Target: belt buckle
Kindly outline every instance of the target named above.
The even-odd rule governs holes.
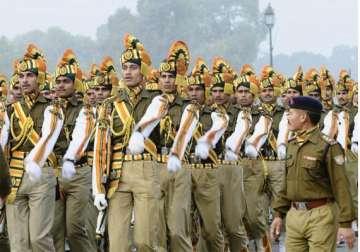
[[[297,208],[300,210],[307,210],[307,207],[306,202],[297,202]]]

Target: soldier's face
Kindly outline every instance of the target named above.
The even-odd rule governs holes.
[[[101,104],[105,99],[111,96],[111,89],[107,87],[103,86],[98,86],[94,88],[95,92],[95,96],[96,102],[97,104]]]
[[[263,89],[262,89],[260,93],[260,100],[264,103],[270,104],[274,102],[274,91],[273,87],[268,87]]]
[[[34,73],[30,71],[25,71],[27,72],[20,72],[19,75],[19,82],[21,89],[22,90],[24,94],[29,94],[34,93],[39,91],[39,87],[37,81],[37,75]]]
[[[161,72],[159,79],[159,84],[162,91],[162,92],[167,93],[171,93],[175,92],[176,88],[175,81],[175,77],[172,73],[166,72]]]
[[[16,83],[11,90],[11,92],[15,100],[20,100],[22,96],[22,93],[21,88],[19,83]]]
[[[55,82],[56,84],[56,91],[57,97],[64,98],[66,98],[72,96],[75,91],[74,84],[73,80],[67,77],[63,76],[59,76],[56,80]]]
[[[337,91],[336,94],[336,98],[339,104],[339,105],[343,106],[341,105],[345,105],[347,104],[349,100],[348,95],[348,91]]]
[[[290,108],[287,114],[288,124],[288,129],[291,131],[298,131],[302,130],[307,117],[308,116],[306,112],[302,110]]]
[[[195,103],[201,104],[201,105],[205,103],[205,92],[204,88],[199,85],[191,85],[189,86],[188,87],[188,95],[192,102]]]
[[[332,97],[332,90],[331,86],[326,86],[325,89],[324,96],[324,100],[330,100]]]
[[[128,62],[127,62],[122,65],[122,69],[123,79],[126,86],[131,87],[135,87],[139,85],[142,81],[143,79],[143,75],[142,77],[140,66],[134,63]]]
[[[228,102],[229,96],[225,94],[224,89],[225,88],[219,87],[213,87],[211,90],[212,98],[215,103],[219,105],[222,105]]]
[[[253,102],[253,94],[251,93],[249,88],[242,86],[240,86],[237,88],[236,97],[237,104],[239,104],[242,106],[246,106],[244,107],[250,106]]]
[[[289,88],[286,93],[287,96],[290,101],[290,98],[298,96],[300,96],[300,92],[294,89],[290,88]]]
[[[321,101],[321,97],[319,92],[309,92],[308,95],[309,96],[319,101]]]
[[[96,104],[96,99],[95,90],[93,89],[88,89],[86,92],[86,94],[88,98],[89,103],[92,107],[93,106]]]

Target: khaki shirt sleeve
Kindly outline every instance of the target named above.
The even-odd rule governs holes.
[[[284,218],[286,215],[291,206],[291,201],[288,200],[285,195],[286,195],[286,173],[284,173],[282,181],[282,186],[280,191],[279,189],[279,192],[278,197],[275,198],[272,204],[272,206],[275,212],[275,216],[278,217]]]
[[[339,216],[338,220],[341,227],[351,227],[351,223],[354,218],[354,208],[352,202],[349,183],[345,172],[345,157],[343,152],[339,144],[335,144],[330,146],[326,157],[327,167],[328,172],[330,180],[332,190],[335,200],[338,205],[339,209]]]
[[[11,180],[9,172],[9,167],[4,155],[2,148],[0,148],[0,196],[1,198],[5,198],[9,193],[10,195],[11,187]]]

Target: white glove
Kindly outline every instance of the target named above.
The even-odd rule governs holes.
[[[67,160],[65,161],[64,161],[62,169],[62,177],[66,180],[70,180],[76,173],[75,167],[73,162],[72,162],[68,160]]]
[[[106,208],[108,204],[107,205],[107,200],[105,198],[105,194],[99,193],[100,194],[96,194],[94,200],[94,204],[97,208],[100,211],[104,210]]]
[[[280,144],[277,149],[277,155],[279,160],[285,160],[286,158],[286,148],[285,144]]]
[[[38,181],[40,178],[42,173],[41,169],[38,165],[38,164],[32,161],[29,161],[25,160],[25,169],[26,173],[28,173],[30,180],[34,182]]]
[[[252,158],[256,158],[258,155],[258,153],[256,149],[251,143],[247,142],[246,141],[245,148],[245,153],[248,157]]]
[[[238,160],[238,155],[236,153],[229,149],[227,149],[225,155],[225,160],[228,161],[234,161]]]
[[[135,155],[136,154],[142,154],[144,151],[144,144],[145,140],[144,135],[137,131],[134,131],[131,136],[129,140],[128,148],[131,154]]]
[[[179,170],[180,168],[181,170],[181,162],[177,156],[171,155],[170,155],[168,160],[167,167],[169,172],[175,172]]]
[[[358,144],[356,143],[352,143],[351,146],[351,150],[354,154],[358,154]]]
[[[210,147],[211,147],[210,144],[209,144],[205,142],[200,142],[196,145],[195,150],[195,154],[198,158],[199,157],[204,160],[208,158]]]

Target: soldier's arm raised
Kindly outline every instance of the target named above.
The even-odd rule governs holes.
[[[64,119],[64,115],[62,110],[59,104],[51,104],[45,109],[44,114],[44,121],[42,127],[42,131],[41,136],[39,140],[34,147],[26,157],[24,161],[25,167],[26,172],[28,172],[31,180],[38,180],[41,175],[41,169],[48,157],[52,151],[60,134],[63,125]]]
[[[165,95],[159,95],[154,98],[143,116],[140,120],[136,125],[132,134],[129,141],[128,148],[131,154],[139,154],[144,152],[144,143],[145,139],[149,137],[154,128],[158,125],[161,119],[167,114],[169,101]]]
[[[85,106],[81,109],[78,118],[77,116],[76,123],[74,129],[72,133],[72,139],[66,152],[63,159],[64,159],[62,170],[62,174],[63,178],[67,179],[71,179],[72,176],[76,174],[75,168],[75,164],[82,156],[88,145],[91,135],[91,134],[94,129],[95,119],[91,107]]]

